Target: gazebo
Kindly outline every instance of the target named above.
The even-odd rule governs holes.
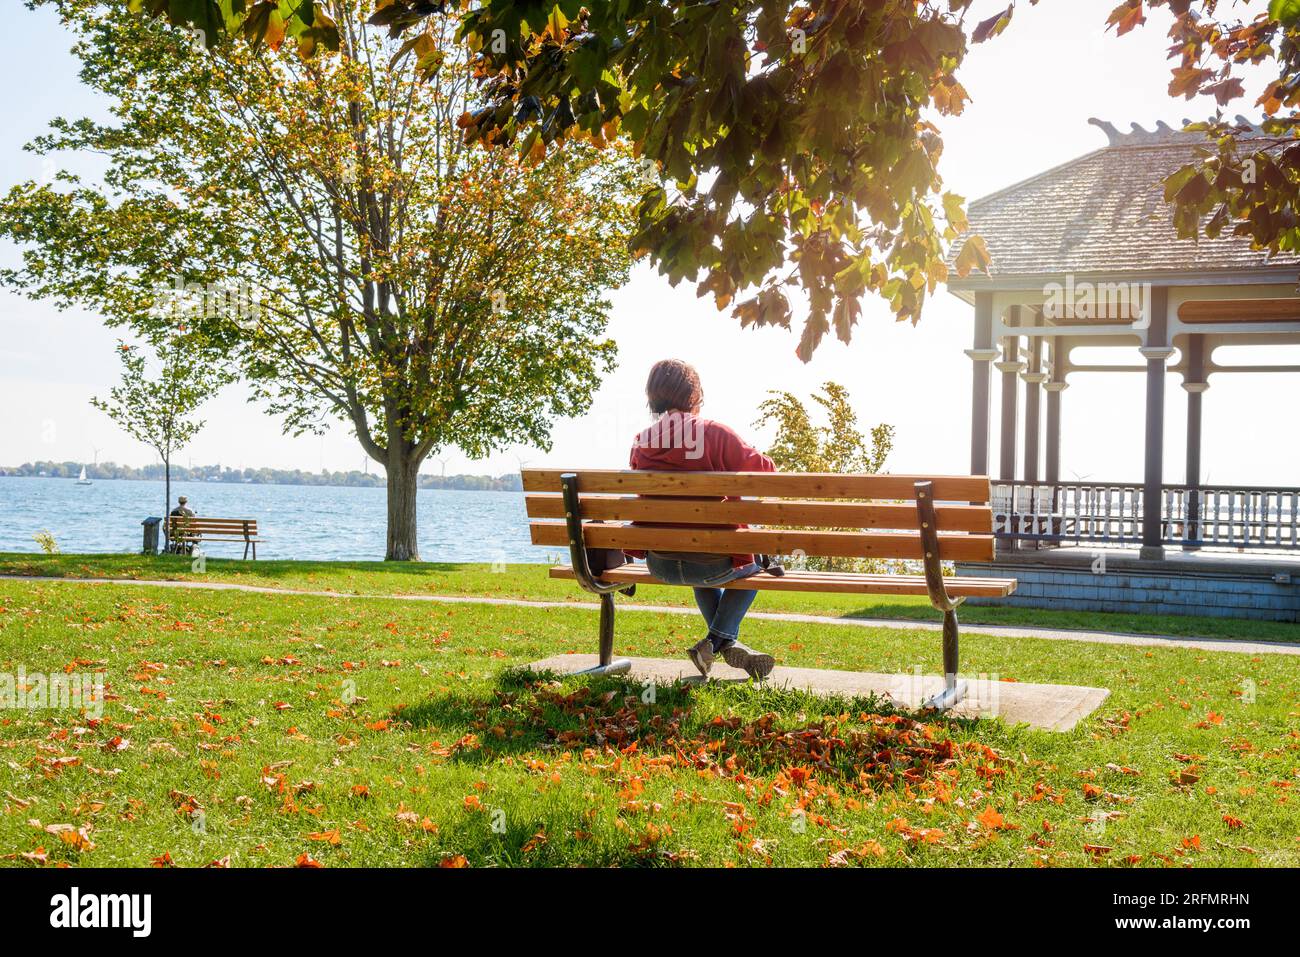
[[[1167,127],[1123,133],[1107,122],[1091,120],[1107,134],[1107,146],[969,204],[970,232],[982,236],[992,257],[989,271],[950,279],[948,290],[972,306],[971,473],[993,475],[1000,565],[1023,583],[1009,602],[1045,607],[1208,613],[1295,621],[1300,612],[1300,487],[1206,486],[1202,481],[1202,408],[1212,375],[1300,372],[1300,364],[1234,365],[1215,359],[1220,346],[1300,344],[1300,258],[1253,249],[1249,239],[1225,233],[1214,239],[1179,240],[1163,192],[1163,179],[1193,160],[1205,136]],[[1144,374],[1146,382],[1143,475],[1116,482],[1061,481],[1061,402],[1073,373]],[[1187,403],[1186,461],[1165,462],[1165,380],[1168,373],[1181,374]],[[1140,353],[1138,365],[1072,360],[1072,353],[1097,347]],[[990,461],[990,431],[995,374],[998,379],[1000,438],[996,464]],[[1278,441],[1295,443],[1295,408],[1279,402]],[[1261,149],[1275,142],[1253,127],[1240,141],[1247,150],[1256,139]],[[1297,445],[1296,481],[1300,483],[1300,449]]]

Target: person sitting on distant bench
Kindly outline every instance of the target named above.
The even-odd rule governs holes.
[[[170,531],[168,536],[169,542],[167,551],[174,554],[192,554],[194,547],[197,542],[197,536],[183,534],[181,540],[175,540],[175,526],[179,524],[183,527],[184,522],[178,523],[175,519],[192,518],[197,514],[187,506],[187,496],[178,496],[178,506],[169,513],[172,520],[169,524]]]

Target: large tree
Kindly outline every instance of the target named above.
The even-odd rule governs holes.
[[[1165,198],[1175,205],[1175,223],[1182,237],[1217,236],[1226,231],[1249,238],[1260,248],[1293,253],[1300,251],[1300,69],[1300,0],[1243,0],[1229,5],[1210,0],[1125,0],[1112,11],[1108,22],[1121,35],[1146,23],[1147,9],[1165,8],[1172,16],[1168,54],[1172,64],[1168,94],[1190,100],[1199,95],[1213,96],[1220,109],[1193,128],[1204,131],[1208,142],[1201,155],[1165,181]],[[1224,110],[1245,108],[1260,111],[1264,117],[1258,125]],[[1253,68],[1263,68],[1263,82],[1249,90],[1242,75]]]
[[[411,41],[455,18],[473,59],[481,100],[464,120],[468,137],[494,146],[549,153],[561,144],[619,137],[632,145],[652,182],[641,194],[633,250],[647,252],[672,283],[686,279],[745,324],[792,326],[791,288],[801,288],[808,312],[797,351],[805,361],[829,331],[848,342],[866,292],[882,295],[900,319],[918,320],[927,293],[946,278],[945,245],[965,228],[962,197],[943,192],[936,166],[943,146],[930,117],[961,111],[967,95],[954,75],[968,47],[964,19],[972,0],[726,0],[491,0],[455,4],[439,0],[378,0],[374,20]],[[324,4],[307,0],[128,0],[135,9],[202,26],[206,40],[219,45],[227,33],[259,40],[298,36],[313,50],[334,42]],[[979,241],[964,246],[961,273],[986,263]]]
[[[1105,26],[1119,37],[1146,25],[1148,11],[1165,13],[1169,21],[1170,98],[1190,100],[1203,95],[1215,99],[1216,112],[1186,127],[1207,137],[1197,157],[1165,179],[1165,199],[1173,205],[1175,226],[1182,238],[1216,237],[1225,232],[1249,238],[1257,248],[1295,253],[1300,245],[1300,0],[1123,0],[1110,11]],[[1011,0],[987,33],[994,35],[1010,25],[1017,3]],[[1243,108],[1260,113],[1259,122],[1226,112]],[[1254,89],[1247,87],[1247,78],[1256,81]],[[1033,6],[1040,0],[1020,0]]]
[[[791,323],[785,285],[801,284],[812,305],[799,350],[805,359],[832,325],[841,339],[849,338],[863,291],[884,295],[900,318],[918,318],[927,292],[945,276],[941,248],[965,227],[960,197],[942,193],[936,165],[943,145],[925,112],[959,113],[967,95],[956,77],[969,42],[983,42],[1007,30],[1018,8],[1041,0],[1007,0],[992,17],[966,24],[970,0],[575,0],[480,0],[464,20],[463,39],[475,54],[485,102],[472,114],[469,132],[494,143],[512,142],[532,126],[547,144],[554,135],[623,135],[679,189],[646,191],[639,208],[638,243],[672,279],[691,278],[723,308],[730,304],[742,323]],[[1183,236],[1233,231],[1268,249],[1300,250],[1300,0],[1121,0],[1103,25],[1121,35],[1145,23],[1150,9],[1170,13],[1171,97],[1214,96],[1221,110],[1196,126],[1207,134],[1206,154],[1168,179],[1165,191]],[[336,39],[311,0],[128,0],[133,7],[180,22],[202,23],[210,43],[234,32],[255,41],[288,33],[327,47]],[[375,19],[402,33],[426,28],[462,6],[440,0],[378,0]],[[972,236],[959,250],[959,273],[987,265],[987,250]],[[1239,101],[1264,111],[1263,130],[1250,129],[1221,111]],[[1248,91],[1241,72],[1261,65],[1268,76],[1262,89]]]
[[[24,247],[22,267],[0,273],[0,280],[31,295],[95,308],[110,322],[155,332],[174,320],[176,308],[158,309],[159,300],[183,298],[187,320],[227,351],[256,391],[295,433],[320,428],[325,413],[349,422],[365,452],[387,469],[387,559],[416,559],[416,485],[419,466],[434,451],[453,444],[474,457],[513,442],[547,446],[553,418],[583,412],[615,352],[604,336],[609,305],[604,293],[628,277],[634,166],[618,149],[588,144],[523,156],[466,142],[460,125],[473,89],[472,69],[453,40],[454,20],[401,44],[368,24],[368,0],[331,0],[314,5],[336,33],[343,56],[308,57],[310,43],[221,44],[205,50],[202,37],[94,0],[36,0],[57,10],[77,30],[83,82],[113,97],[113,123],[59,119],[33,149],[92,151],[108,161],[101,184],[65,177],[53,185],[20,184],[0,204],[0,232]]]

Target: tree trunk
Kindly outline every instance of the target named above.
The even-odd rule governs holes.
[[[416,499],[419,464],[404,441],[397,439],[390,441],[388,461],[385,466],[387,475],[387,540],[385,560],[400,561],[419,561],[417,534],[417,508]]]
[[[163,458],[165,474],[165,500],[164,509],[162,513],[163,519],[164,535],[163,539],[165,552],[170,551],[170,539],[167,527],[167,520],[170,510],[170,461],[168,456]]]

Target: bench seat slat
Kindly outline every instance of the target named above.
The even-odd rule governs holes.
[[[696,498],[643,498],[613,495],[580,495],[582,518],[590,520],[651,522],[665,524],[746,524],[750,525],[842,528],[915,529],[918,521],[915,505],[907,503],[750,499],[724,501]],[[992,514],[988,506],[940,505],[936,509],[939,531],[992,533]],[[563,519],[565,514],[562,496],[558,494],[529,494],[525,499],[527,514],[533,518]]]
[[[823,573],[788,570],[783,577],[760,574],[727,584],[721,587],[760,590],[828,593],[902,595],[927,595],[927,588],[924,576],[858,574],[854,573]],[[1003,597],[1015,592],[1016,579],[971,579],[960,577],[944,579],[949,594],[955,597]],[[662,584],[642,565],[630,565],[604,572],[600,577],[602,581],[632,584]],[[567,566],[557,566],[550,569],[550,577],[558,579],[575,579],[573,569]]]
[[[923,557],[921,538],[915,534],[750,529],[740,530],[619,525],[585,523],[583,527],[585,545],[590,548],[605,548],[727,554],[760,553],[778,555],[800,553],[811,556],[919,559]],[[951,561],[992,561],[994,556],[993,536],[950,535],[940,537],[940,559]],[[569,541],[565,523],[537,521],[530,523],[531,540],[534,545],[568,547]]]
[[[239,531],[192,529],[183,529],[177,528],[169,531],[169,537],[173,539],[181,539],[189,537],[199,537],[207,539],[222,538],[237,538],[242,541],[246,539],[251,540],[260,538],[255,533],[245,534]]]
[[[848,475],[829,473],[684,472],[577,470],[580,492],[693,496],[746,496],[790,498],[881,499],[912,500],[915,496],[915,482],[932,481],[934,498],[939,501],[990,502],[991,493],[990,480],[985,476]],[[560,476],[571,470],[551,469],[526,469],[521,472],[524,492],[561,492]]]

